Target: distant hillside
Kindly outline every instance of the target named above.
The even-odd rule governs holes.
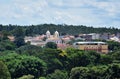
[[[119,32],[120,34],[120,29],[114,28],[109,28],[103,27],[99,28],[89,27],[81,25],[77,26],[71,25],[62,25],[48,24],[42,24],[38,25],[33,25],[25,26],[21,27],[17,25],[0,25],[0,31],[4,31],[3,30],[14,34],[16,28],[17,30],[18,27],[23,29],[25,33],[25,35],[30,35],[41,34],[45,34],[48,29],[51,33],[54,33],[57,29],[58,33],[59,31],[61,35],[68,34],[76,35],[82,33],[112,33],[110,34],[114,33],[115,34]]]

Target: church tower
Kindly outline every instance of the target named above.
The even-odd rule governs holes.
[[[57,31],[55,31],[54,36],[54,38],[59,38],[59,32]]]
[[[51,34],[49,30],[46,32],[46,37],[49,38],[50,38]]]

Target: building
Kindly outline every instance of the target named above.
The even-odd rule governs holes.
[[[103,40],[109,40],[110,36],[110,34],[108,33],[104,33],[100,35],[100,39]]]
[[[15,41],[15,37],[13,36],[8,36],[8,39],[11,41]]]
[[[91,35],[92,36],[92,40],[99,39],[100,39],[100,34],[92,33],[87,35]]]
[[[92,35],[85,34],[81,34],[83,35],[80,35],[80,39],[81,38],[87,41],[91,41],[92,39]]]
[[[120,33],[117,33],[116,35],[120,40]]]
[[[47,40],[46,38],[46,43],[49,42],[53,42],[57,44],[61,44],[62,43],[62,39],[59,37],[59,33],[60,32],[56,31],[55,32],[52,36],[49,30],[48,32],[47,30],[46,34]]]
[[[111,36],[110,40],[118,42],[120,42],[120,39],[116,36],[112,37]]]
[[[100,53],[106,53],[104,54],[108,53],[108,45],[104,42],[75,42],[74,45],[74,47],[79,49],[82,50],[91,50],[96,51]]]
[[[30,37],[32,36],[26,37],[24,39],[25,43],[29,42],[32,46],[33,45],[44,47],[46,43],[47,42],[43,41],[44,35],[39,36],[41,35],[33,37]]]

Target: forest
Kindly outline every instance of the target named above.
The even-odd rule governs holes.
[[[18,25],[14,25],[8,24],[10,25],[0,25],[0,31],[6,31],[12,34],[13,34],[17,31],[15,31],[17,27],[24,29],[25,35],[28,36],[32,36],[37,34],[40,35],[45,34],[48,29],[51,33],[52,34],[57,30],[60,34],[61,35],[67,35],[65,34],[73,35],[77,35],[81,33],[87,33],[85,34],[92,33],[101,33],[99,34],[104,33],[109,33],[113,34],[120,33],[120,29],[112,27],[108,28],[104,27],[98,27],[96,28],[91,26],[87,27],[89,26],[79,25],[74,26],[76,25],[64,25],[66,24],[61,25],[49,24],[44,24],[34,25],[22,26],[22,27]]]
[[[61,31],[62,33],[69,34],[74,34],[81,33],[86,32],[84,33],[95,32],[101,32],[101,33],[105,32],[116,33],[120,31],[119,29],[105,28],[97,28],[82,26],[71,26],[61,25],[63,26],[50,25],[50,28],[48,25],[44,24],[45,25],[31,26],[22,26],[24,27],[17,26],[17,27],[12,25],[6,26],[0,25],[1,36],[0,37],[0,79],[119,79],[120,77],[120,43],[112,41],[106,41],[109,46],[110,53],[106,54],[101,54],[94,51],[83,51],[78,49],[70,48],[64,49],[66,50],[57,49],[56,44],[52,42],[49,42],[43,47],[31,45],[29,43],[25,43],[23,39],[27,35],[43,34],[48,29],[52,31],[52,29]],[[16,41],[12,42],[6,37],[11,34],[15,36],[15,40]],[[83,29],[87,29],[84,32]],[[76,30],[75,32],[72,30]],[[98,31],[95,30],[99,29],[98,30]]]

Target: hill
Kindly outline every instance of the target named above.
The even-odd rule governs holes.
[[[39,24],[41,25],[36,25],[22,26],[22,27],[18,25],[0,25],[0,31],[6,30],[4,31],[6,31],[14,34],[15,30],[15,29],[19,27],[19,28],[23,28],[25,33],[25,35],[30,35],[41,34],[45,34],[48,29],[51,33],[55,33],[53,32],[57,30],[58,31],[60,31],[58,32],[62,35],[67,34],[76,35],[82,33],[109,33],[114,34],[112,33],[117,34],[115,33],[120,33],[120,29],[111,27],[109,28],[104,27],[100,27],[96,28],[91,26],[91,27],[86,26],[82,25],[76,25],[78,26],[72,25],[62,25],[48,24]]]

